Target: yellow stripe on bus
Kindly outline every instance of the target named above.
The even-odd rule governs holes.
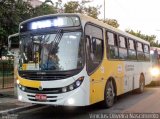
[[[22,78],[19,76],[18,75],[18,79],[21,85],[28,87],[39,88],[41,86],[41,82],[39,81],[35,81]]]

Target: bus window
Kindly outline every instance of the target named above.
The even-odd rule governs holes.
[[[118,59],[118,44],[117,35],[110,32],[107,32],[108,44],[108,50],[109,58],[112,59]]]
[[[119,36],[119,58],[122,59],[127,59],[127,54],[128,56],[127,51],[127,45],[126,38],[121,36]]]
[[[149,47],[148,45],[144,45],[144,50],[145,56],[145,60],[148,61],[150,60]]]
[[[139,42],[137,42],[137,56],[138,60],[144,60],[143,45],[143,44]]]
[[[104,47],[103,42],[103,36],[102,29],[93,25],[87,24],[85,28],[85,34],[87,39],[86,40],[86,44],[87,60],[87,68],[89,75],[92,72],[98,67],[102,60],[103,56],[103,45]]]
[[[129,42],[128,49],[128,58],[131,60],[136,60],[136,55],[135,42],[133,40],[129,39],[129,40],[128,44]]]
[[[87,55],[88,72],[90,73],[96,69],[97,67],[101,63],[103,56],[103,41],[99,39],[95,38],[91,38],[87,37],[86,45]]]

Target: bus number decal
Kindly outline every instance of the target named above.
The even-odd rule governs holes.
[[[126,71],[134,71],[134,65],[126,65],[125,68]]]

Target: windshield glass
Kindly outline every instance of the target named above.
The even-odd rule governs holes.
[[[81,32],[68,32],[64,33],[60,30],[55,33],[42,35],[28,36],[22,36],[21,39],[20,43],[21,45],[20,49],[21,53],[20,60],[20,70],[49,70],[64,71],[69,70],[78,69],[82,68],[84,62],[82,56],[83,56],[83,52],[81,36]]]

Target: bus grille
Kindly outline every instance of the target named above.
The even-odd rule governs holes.
[[[23,78],[31,80],[47,81],[50,80],[57,80],[64,79],[70,77],[70,74],[57,74],[53,73],[55,74],[51,73],[49,73],[43,72],[45,73],[41,72],[43,73],[39,72],[19,72],[19,76],[21,76]]]
[[[62,93],[62,88],[44,88],[40,90],[37,88],[25,87],[24,93],[25,92],[29,93],[42,94],[57,94]]]

